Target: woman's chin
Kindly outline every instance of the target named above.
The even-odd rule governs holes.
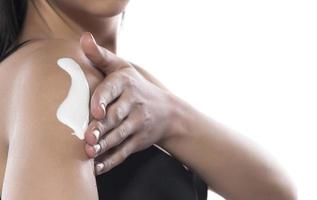
[[[123,12],[128,4],[129,0],[88,0],[90,1],[84,0],[55,0],[56,5],[67,14],[75,15],[75,16],[79,15],[84,16],[82,15],[87,15],[99,17],[110,17],[115,16]]]
[[[123,12],[125,9],[129,1],[130,0],[118,0],[112,1],[114,0],[109,0],[103,1],[97,0],[95,1],[89,1],[93,3],[90,3],[90,5],[87,5],[86,10],[91,14],[100,17],[110,17],[115,16]]]

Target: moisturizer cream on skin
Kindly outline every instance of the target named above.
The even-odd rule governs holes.
[[[75,132],[71,133],[76,136],[83,141],[84,137],[84,134],[88,126],[89,118],[89,101],[90,95],[89,86],[85,75],[79,64],[71,58],[60,58],[57,62],[58,66],[68,73],[71,79],[71,85],[68,93],[66,97],[62,103],[58,108],[56,115],[58,120],[69,127]]]

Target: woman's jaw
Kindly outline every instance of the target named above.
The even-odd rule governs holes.
[[[35,0],[29,1],[28,9],[23,30],[19,39],[20,42],[30,39],[48,39],[52,38],[57,39],[70,39],[79,41],[80,37],[83,32],[91,32],[94,36],[97,42],[97,43],[115,53],[116,49],[117,32],[119,22],[121,18],[121,13],[123,12],[128,1],[126,0],[94,0],[90,1],[82,0],[55,0],[51,1],[47,0]],[[87,8],[81,8],[80,6],[89,3],[94,4]],[[105,4],[105,6],[100,6],[101,2]],[[80,4],[76,6],[71,4],[77,3]],[[106,9],[106,5],[111,6]],[[120,2],[114,5],[114,2]],[[99,6],[99,8],[94,9],[94,8]],[[63,3],[67,1],[68,3]]]

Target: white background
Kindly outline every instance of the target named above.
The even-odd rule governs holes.
[[[282,166],[297,186],[299,199],[308,200],[316,200],[317,164],[316,160],[317,146],[317,33],[317,7],[315,1],[299,0],[267,0],[263,1],[249,0],[203,0],[162,0],[158,1],[142,0],[131,0],[127,10],[123,27],[120,32],[118,55],[138,64],[153,74],[178,96],[189,102],[201,111],[235,129],[253,140]],[[222,199],[210,192],[209,199]]]

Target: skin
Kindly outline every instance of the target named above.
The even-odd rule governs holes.
[[[15,194],[27,194],[31,199],[42,195],[68,200],[72,194],[81,194],[77,199],[96,199],[96,193],[91,172],[85,177],[74,180],[71,176],[78,177],[84,176],[89,169],[89,160],[84,153],[83,147],[90,158],[96,157],[96,174],[105,173],[125,160],[131,154],[156,143],[201,176],[213,190],[228,199],[296,199],[296,194],[289,180],[279,168],[244,137],[211,118],[203,114],[181,99],[171,93],[157,80],[143,69],[116,56],[116,31],[119,13],[123,11],[127,2],[111,0],[99,1],[65,0],[47,1],[34,0],[29,9],[25,27],[19,40],[38,39],[39,41],[26,47],[2,64],[11,73],[1,72],[6,84],[0,89],[6,118],[1,120],[6,130],[1,134],[3,145],[0,160],[9,162],[5,173],[6,183],[2,192],[11,199],[22,199]],[[57,106],[66,94],[68,84],[66,76],[59,71],[54,71],[54,62],[57,57],[66,55],[74,57],[83,67],[92,91],[90,124],[85,135],[86,145],[70,136],[66,127],[53,121],[52,109],[39,109]],[[62,179],[71,193],[65,192],[64,196],[58,196],[54,187],[58,188],[62,180],[55,172],[54,161],[63,159],[65,165],[59,169],[71,177]],[[22,77],[28,77],[25,83],[33,88],[40,88],[41,96],[34,93],[34,89],[21,92],[14,78],[8,74],[18,74]],[[43,193],[32,189],[30,185],[10,185],[21,180],[27,181],[32,178],[32,184],[46,185],[52,184],[52,187],[47,187]],[[16,137],[11,136],[15,117],[22,119],[15,130],[20,130],[28,124],[33,124],[32,128],[15,133]],[[50,92],[53,88],[38,87],[46,84],[47,74],[56,74],[49,79],[54,87],[55,94]],[[52,144],[57,147],[59,155],[45,144]],[[20,172],[26,168],[33,169],[26,175]],[[78,165],[82,167],[74,174],[70,172]],[[16,159],[28,155],[31,160]],[[26,66],[27,71],[20,67],[10,68],[10,66]],[[49,129],[44,137],[40,130]],[[49,182],[35,177],[48,177]],[[8,147],[14,146],[14,151],[8,152]],[[40,123],[43,115],[47,116],[42,124]],[[100,134],[92,133],[97,127]],[[22,110],[17,114],[12,114],[17,109]],[[84,31],[92,32],[95,38]],[[26,58],[30,60],[27,64],[23,62]],[[29,115],[34,108],[36,114]],[[26,99],[22,104],[18,99]],[[18,107],[9,106],[18,104]],[[57,138],[55,131],[59,133]],[[78,160],[84,161],[78,164]]]
[[[134,66],[96,44],[89,34],[85,34],[82,38],[82,48],[91,61],[108,75],[101,85],[97,87],[91,101],[91,111],[95,118],[88,129],[86,135],[86,152],[91,157],[97,157],[97,174],[105,173],[123,161],[131,154],[145,148],[154,143],[166,150],[200,175],[208,184],[210,188],[227,199],[296,199],[296,195],[290,182],[276,164],[265,155],[247,138],[202,113],[183,100],[174,95],[160,84],[152,86],[159,82],[152,77],[147,80],[143,77],[133,68]],[[93,131],[97,128],[101,132],[96,136]],[[101,104],[105,104],[106,111],[104,114]],[[110,149],[115,149],[110,153],[106,153]]]
[[[104,78],[104,74],[92,67],[90,62],[80,49],[79,38],[83,28],[65,15],[61,11],[54,3],[41,0],[30,1],[24,28],[18,42],[33,39],[33,42],[20,49],[0,64],[0,76],[1,84],[0,89],[2,114],[0,121],[2,128],[0,135],[0,182],[1,186],[0,190],[3,200],[26,199],[98,199],[95,178],[93,161],[86,156],[84,149],[85,142],[70,134],[72,130],[58,121],[56,117],[56,110],[65,98],[70,86],[70,80],[67,73],[60,69],[56,64],[57,59],[61,57],[72,57],[80,64],[87,78],[91,93]],[[107,35],[99,40],[106,47],[115,53],[116,31],[115,25],[120,16],[104,17],[104,29],[108,29]],[[95,22],[102,19],[93,13],[85,18]],[[117,4],[115,0],[107,2]]]
[[[58,121],[56,114],[57,109],[68,93],[71,81],[68,75],[56,65],[56,59],[65,56],[74,58],[81,66],[87,78],[89,86],[92,91],[103,77],[100,73],[89,65],[83,54],[75,50],[79,48],[79,43],[58,39],[34,43],[18,51],[1,64],[1,97],[3,97],[1,108],[5,111],[2,120],[6,131],[1,132],[1,141],[5,141],[5,149],[0,154],[7,154],[7,161],[0,163],[1,167],[5,167],[5,171],[0,172],[4,175],[2,191],[2,199],[18,199],[83,199],[98,199],[95,177],[92,160],[88,159],[84,149],[84,142],[71,134],[73,130]]]

